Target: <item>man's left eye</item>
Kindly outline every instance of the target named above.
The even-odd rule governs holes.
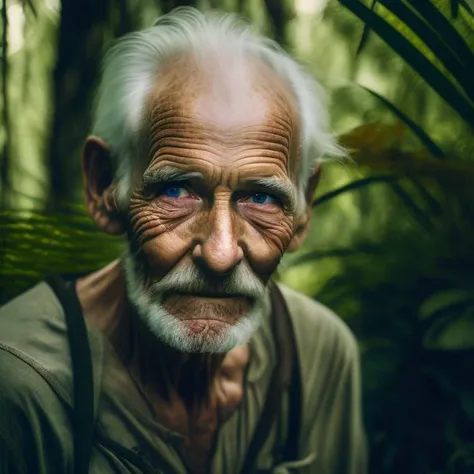
[[[269,194],[265,193],[255,193],[250,196],[249,201],[253,203],[262,205],[267,204],[273,204],[278,202],[276,198],[273,196]]]
[[[191,196],[189,192],[185,187],[176,185],[167,185],[169,186],[165,186],[162,190],[162,195],[163,195],[169,198],[179,198]]]

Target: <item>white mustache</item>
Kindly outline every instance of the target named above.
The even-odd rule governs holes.
[[[247,263],[241,262],[230,275],[218,278],[212,278],[197,267],[193,265],[186,268],[179,268],[171,271],[159,281],[153,283],[149,289],[154,293],[163,294],[168,292],[173,293],[183,293],[202,294],[215,297],[246,296],[253,299],[260,299],[265,295],[266,287],[263,283],[254,273]]]

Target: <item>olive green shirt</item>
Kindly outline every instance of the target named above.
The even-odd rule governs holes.
[[[50,287],[44,281],[0,309],[0,473],[40,474],[73,473],[73,441],[71,424],[72,388],[71,364],[63,309]],[[289,308],[295,333],[301,372],[303,401],[299,456],[294,462],[279,465],[273,458],[275,444],[279,442],[289,415],[284,407],[257,457],[256,468],[279,474],[290,472],[305,474],[366,474],[366,453],[361,414],[359,361],[357,343],[345,324],[324,306],[284,286],[279,285]],[[151,413],[105,337],[95,329],[88,327],[93,362],[94,396],[97,430],[106,438],[135,453],[162,473],[185,474],[187,470],[179,454],[182,437],[153,420]],[[275,361],[275,347],[269,322],[270,310],[267,302],[266,316],[262,325],[253,336],[250,345],[250,358],[243,401],[231,417],[219,430],[211,468],[211,474],[238,474],[267,396],[267,391]],[[139,473],[139,469],[113,449],[98,440],[93,447],[90,470],[92,474]]]

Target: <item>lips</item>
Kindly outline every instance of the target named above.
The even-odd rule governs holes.
[[[178,294],[170,295],[164,299],[163,304],[164,309],[174,316],[182,320],[190,320],[213,321],[229,324],[235,324],[239,319],[250,311],[253,303],[252,299],[247,296],[239,295],[225,296],[205,295],[201,293],[199,294]]]
[[[253,298],[247,294],[241,293],[216,292],[214,291],[201,291],[197,293],[183,292],[173,292],[169,291],[164,293],[164,301],[168,298],[177,297],[188,297],[216,299],[234,299],[245,298],[253,301]]]

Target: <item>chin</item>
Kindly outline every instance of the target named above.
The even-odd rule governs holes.
[[[257,303],[249,313],[241,317],[237,323],[229,324],[212,319],[182,320],[174,316],[165,310],[160,303],[149,301],[148,297],[142,294],[140,299],[134,301],[138,314],[152,333],[156,337],[164,343],[182,352],[191,353],[226,353],[238,345],[247,343],[260,324],[262,317],[262,305]]]

